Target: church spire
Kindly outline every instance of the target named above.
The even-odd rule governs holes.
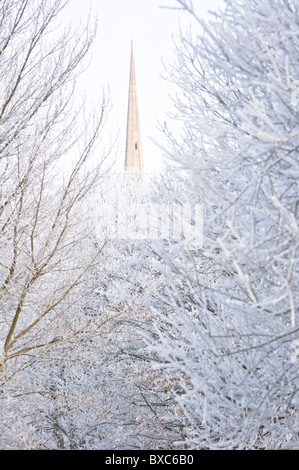
[[[139,116],[136,81],[135,70],[133,47],[133,41],[131,41],[131,56],[130,69],[129,92],[127,124],[126,154],[125,155],[125,170],[133,170],[136,172],[142,172],[143,168],[143,160],[141,140]]]

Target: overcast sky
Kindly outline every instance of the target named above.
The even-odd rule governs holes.
[[[114,135],[119,131],[119,162],[122,169],[124,162],[130,59],[131,39],[134,43],[134,52],[144,161],[146,170],[160,168],[162,157],[161,152],[151,140],[160,138],[157,128],[157,120],[164,121],[166,112],[170,109],[171,101],[169,97],[170,84],[160,77],[164,72],[162,60],[168,65],[173,59],[173,37],[178,31],[179,20],[185,27],[190,21],[189,15],[185,12],[160,8],[162,6],[177,6],[175,0],[90,0],[94,14],[98,16],[98,35],[93,50],[92,60],[85,82],[87,94],[95,98],[101,96],[103,86],[109,88],[112,107],[107,128]],[[194,5],[198,4],[198,10],[202,16],[207,16],[207,11],[216,7],[220,4],[220,0],[195,0]],[[72,12],[74,16],[86,17],[89,3],[81,0],[71,0]]]

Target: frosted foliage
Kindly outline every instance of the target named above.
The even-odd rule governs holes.
[[[91,113],[79,99],[75,82],[86,65],[96,28],[90,23],[64,30],[62,15],[70,5],[63,0],[2,0],[0,4],[1,29],[0,34],[0,291],[0,449],[46,449],[169,448],[181,434],[176,413],[168,408],[172,405],[171,378],[151,369],[140,330],[151,331],[153,320],[149,311],[154,299],[156,271],[151,260],[152,253],[146,245],[110,241],[98,225],[95,215],[103,218],[103,202],[109,201],[120,181],[106,180],[110,150],[105,152],[101,145],[107,106],[105,94],[96,106],[97,113]]]
[[[99,336],[99,330],[109,315],[95,322],[86,315],[84,308],[94,287],[91,283],[83,288],[83,281],[93,276],[106,241],[102,238],[94,249],[88,206],[90,194],[100,182],[105,154],[97,144],[106,113],[106,100],[104,95],[98,107],[99,114],[84,118],[84,106],[74,99],[75,80],[86,63],[95,32],[94,24],[87,24],[75,30],[60,28],[60,15],[68,3],[60,0],[34,1],[20,1],[2,0],[0,7],[1,24],[0,41],[0,181],[0,233],[0,449],[49,449],[62,447],[57,417],[67,409],[66,399],[71,390],[62,388],[64,365],[76,363],[80,349]],[[77,403],[83,398],[74,393],[73,401],[70,397],[69,403]],[[96,166],[92,157],[96,149],[97,153]],[[57,405],[59,398],[62,403],[60,412]]]
[[[0,449],[261,449],[298,448],[298,340],[298,124],[299,104],[298,3],[291,0],[227,0],[225,10],[205,24],[194,10],[192,1],[177,0],[176,5],[189,11],[198,27],[177,39],[177,63],[170,68],[170,77],[178,86],[174,124],[180,123],[180,133],[171,134],[171,123],[163,128],[168,142],[165,150],[176,171],[143,186],[106,175],[110,153],[100,147],[107,106],[105,95],[97,107],[98,114],[86,113],[74,94],[77,75],[84,68],[96,30],[90,25],[63,31],[59,20],[65,1],[2,0],[0,42]],[[188,240],[132,240],[117,238],[111,216],[123,195],[140,204],[200,203],[203,207],[203,248],[189,249]]]
[[[164,131],[168,138],[167,151],[170,163],[189,172],[185,179],[186,189],[192,187],[201,198],[204,209],[204,241],[202,251],[192,254],[180,253],[164,254],[173,283],[173,297],[169,291],[167,305],[173,305],[167,316],[163,309],[156,311],[166,326],[158,331],[159,340],[153,349],[159,351],[165,368],[182,372],[182,392],[176,398],[184,411],[189,428],[188,441],[194,448],[298,448],[298,307],[299,303],[298,224],[298,149],[299,139],[298,124],[299,28],[298,1],[270,0],[226,1],[226,8],[205,23],[196,13],[192,3],[183,0],[177,2],[193,16],[197,25],[176,40],[177,62],[169,71],[170,77],[178,86],[174,118],[183,121],[182,135],[171,134],[171,121]]]

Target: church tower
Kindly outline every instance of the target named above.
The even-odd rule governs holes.
[[[133,48],[133,42],[131,42],[131,55],[130,68],[129,91],[127,123],[126,151],[125,156],[125,171],[132,171],[140,177],[142,176],[143,166],[143,160],[141,140],[140,127],[137,93]]]

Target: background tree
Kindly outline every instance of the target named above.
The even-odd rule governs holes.
[[[181,388],[176,399],[185,413],[189,444],[196,448],[297,448],[298,440],[298,357],[295,350],[298,333],[298,126],[297,78],[299,68],[298,55],[298,2],[280,0],[261,2],[254,0],[225,2],[226,8],[207,23],[198,18],[192,1],[177,0],[178,7],[188,11],[197,25],[194,31],[181,35],[177,44],[177,63],[170,71],[170,77],[179,87],[174,118],[183,122],[181,136],[164,127],[169,143],[167,150],[170,160],[180,169],[189,171],[185,184],[200,196],[204,209],[204,225],[203,248],[198,252],[164,252],[165,272],[171,279],[172,290],[165,293],[165,300],[168,310],[161,308],[156,311],[164,325],[157,330],[158,339],[152,349],[160,355],[160,365],[171,371],[181,371]]]

